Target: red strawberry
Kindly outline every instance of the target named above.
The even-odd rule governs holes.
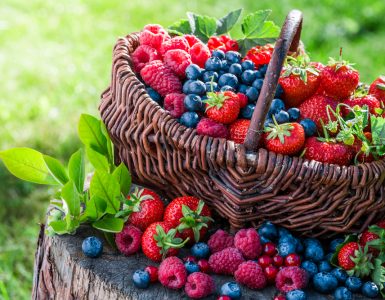
[[[239,144],[243,144],[250,124],[250,120],[246,119],[239,119],[232,123],[229,127],[230,136],[229,139]]]
[[[287,66],[283,70],[279,82],[284,92],[283,97],[287,106],[292,107],[297,107],[306,99],[314,94],[318,88],[320,81],[319,73],[317,69],[306,62],[307,61],[303,58],[300,57],[296,59],[294,58],[289,58]]]
[[[350,259],[355,257],[357,252],[355,251],[359,251],[359,244],[356,242],[350,242],[346,244],[345,244],[340,250],[338,254],[338,262],[339,266],[346,270],[350,270],[354,268],[355,267],[355,263]]]
[[[182,239],[177,237],[177,233],[176,229],[172,228],[171,224],[167,222],[155,222],[150,225],[145,231],[142,236],[141,244],[143,253],[150,259],[157,262],[161,261],[164,257],[169,256],[174,256],[178,254],[178,249],[183,247],[187,242],[188,240],[182,241]]]
[[[163,218],[164,206],[163,202],[158,195],[154,192],[150,190],[146,189],[140,189],[136,188],[134,192],[126,198],[129,200],[127,203],[132,212],[129,217],[128,222],[137,227],[143,231],[151,224],[155,222],[161,221]]]
[[[340,250],[338,254],[338,263],[340,267],[347,271],[350,276],[354,275],[359,277],[363,277],[368,276],[373,268],[372,259],[372,255],[365,250],[363,250],[357,242],[349,242],[343,246]]]
[[[369,242],[373,240],[375,240],[379,239],[379,236],[376,234],[368,231],[364,231],[361,235],[359,241],[359,243],[361,247],[365,247],[365,245]],[[378,254],[378,251],[375,249],[371,247],[369,247],[369,251],[374,254]]]
[[[239,114],[240,110],[240,105],[238,95],[230,91],[226,91],[224,92],[219,92],[215,93],[211,92],[207,93],[208,99],[204,101],[206,104],[206,113],[207,117],[217,122],[225,124],[229,124],[234,122],[237,118]]]
[[[379,76],[370,86],[369,90],[369,94],[370,94],[376,97],[377,99],[385,104],[385,76]]]
[[[226,47],[224,43],[222,42],[220,38],[216,36],[211,36],[213,37],[210,37],[207,43],[207,45],[211,51],[216,50],[216,49],[221,50],[225,52],[226,51]]]
[[[379,115],[376,111],[377,109],[381,109],[381,104],[379,100],[375,97],[372,95],[364,95],[357,97],[353,97],[343,101],[343,103],[351,107],[352,108],[357,105],[357,106],[362,107],[366,105],[368,108],[370,113],[374,115]],[[347,107],[343,106],[342,108],[344,116],[348,115],[350,111]]]
[[[257,68],[261,66],[269,63],[271,59],[272,53],[274,49],[274,48],[271,44],[267,44],[264,46],[256,46],[250,49],[247,53],[244,59],[245,60],[252,60]]]
[[[248,103],[248,98],[245,94],[241,93],[237,93],[238,99],[239,99],[240,107],[240,108],[244,108]]]
[[[189,238],[190,242],[197,242],[207,233],[208,224],[212,221],[211,217],[211,213],[208,207],[204,203],[204,202],[194,197],[187,196],[177,198],[170,202],[165,211],[164,216],[164,221],[170,223],[173,227],[178,229],[178,231],[183,239]]]
[[[265,128],[264,141],[265,145],[267,149],[274,152],[288,155],[292,155],[297,153],[303,148],[305,141],[305,133],[303,127],[298,123],[286,123],[284,124],[276,124]]]
[[[363,162],[370,162],[374,161],[374,157],[373,157],[372,153],[370,153],[368,146],[370,146],[372,140],[372,136],[370,132],[364,132],[365,138],[366,136],[367,141],[364,142],[357,138],[355,140],[353,145],[352,145],[354,153],[357,155],[357,161],[362,163]]]

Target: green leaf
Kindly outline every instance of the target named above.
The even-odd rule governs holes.
[[[102,198],[107,204],[106,212],[109,213],[114,214],[118,211],[120,207],[120,203],[119,199],[120,195],[120,187],[118,182],[113,175],[101,170],[96,170],[91,181],[90,186],[90,190],[91,198],[95,196]]]
[[[65,185],[68,181],[69,179],[66,168],[63,166],[61,162],[54,158],[47,155],[43,155],[43,158],[46,164],[46,165],[50,172],[53,177],[60,184]]]
[[[221,18],[217,21],[217,25],[216,34],[219,35],[227,33],[232,29],[239,19],[240,15],[241,15],[242,9],[237,9],[239,10],[235,10],[229,13],[225,16]]]
[[[90,147],[86,147],[86,154],[89,160],[93,166],[96,170],[102,170],[108,172],[109,172],[109,164],[106,156],[96,151],[92,148]]]
[[[57,185],[57,181],[53,178],[50,171],[47,166],[41,153],[35,150],[28,148],[15,148],[7,150],[0,152],[0,157],[3,161],[8,170],[15,176],[23,180],[35,183],[42,184],[53,185]]]
[[[117,250],[117,248],[115,240],[115,234],[110,232],[106,232],[105,230],[104,235],[104,236],[110,246],[116,250]]]
[[[66,211],[66,215],[70,215],[73,217],[78,217],[80,214],[80,199],[78,191],[73,181],[71,180],[66,183],[62,189],[61,194],[62,197],[66,206],[64,206],[64,210]]]
[[[246,16],[243,21],[241,25],[241,28],[245,38],[252,38],[257,37],[259,38],[263,28],[264,24],[271,13],[271,10],[260,10]]]
[[[374,269],[371,274],[371,277],[373,281],[380,289],[381,290],[383,289],[385,281],[385,268],[381,265],[385,262],[383,260],[379,258],[375,258],[374,261]]]
[[[124,224],[124,220],[107,216],[102,219],[99,220],[92,223],[92,226],[97,229],[106,232],[119,233],[123,228]]]
[[[110,164],[114,166],[114,154],[112,144],[108,131],[105,125],[101,120],[100,123],[102,133],[106,139],[107,154],[107,158]]]
[[[84,189],[85,175],[85,162],[84,151],[80,148],[78,151],[73,154],[72,155],[69,161],[68,169],[69,173],[69,178],[74,182],[76,187],[77,187],[79,193],[82,193]]]
[[[215,34],[217,26],[216,19],[212,17],[199,15],[189,12],[187,14],[190,26],[194,35],[195,35],[204,42],[207,42],[210,37]]]
[[[129,194],[131,187],[131,176],[128,170],[128,169],[124,163],[121,163],[114,171],[112,174],[118,182],[120,186],[120,190],[123,195],[126,196]]]
[[[58,221],[53,221],[48,223],[48,228],[46,229],[50,235],[51,233],[52,230],[54,232],[52,233],[58,234],[60,235],[69,233],[67,229],[67,224],[65,220],[56,220]]]
[[[385,143],[385,119],[381,117],[379,117],[371,116],[370,120],[371,120],[372,140],[373,144],[376,145],[384,145]]]
[[[179,35],[187,34],[191,34],[192,32],[190,25],[189,20],[185,19],[183,19],[174,23],[168,27],[168,32],[171,33]]]
[[[88,147],[92,147],[94,149],[99,153],[107,155],[108,153],[107,145],[107,141],[105,136],[102,131],[101,121],[94,117],[90,115],[86,114],[82,114],[79,121],[78,126],[78,131],[79,137],[83,144]]]

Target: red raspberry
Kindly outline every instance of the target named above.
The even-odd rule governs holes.
[[[174,289],[178,289],[182,288],[185,284],[187,279],[187,272],[183,263],[179,258],[175,256],[171,256],[163,260],[159,266],[158,275],[159,280],[162,285],[168,288]]]
[[[237,232],[234,238],[234,243],[235,245],[240,251],[246,259],[254,259],[260,255],[262,251],[262,246],[260,242],[260,238],[257,232],[254,228],[251,228],[247,229],[242,229]]]
[[[148,62],[161,59],[161,57],[156,49],[152,48],[151,46],[145,45],[141,45],[133,52],[132,57],[132,59],[135,72],[140,72],[141,70]]]
[[[132,225],[127,224],[120,233],[117,233],[115,237],[115,241],[118,248],[121,253],[127,256],[131,255],[138,252],[140,248],[141,244],[142,231],[136,227]]]
[[[204,273],[200,272],[194,272],[188,276],[186,285],[185,286],[185,291],[188,297],[195,299],[198,299],[206,297],[215,292],[215,285],[214,281],[212,277]]]
[[[276,296],[275,296],[273,300],[286,300],[286,297],[284,295],[280,294]]]
[[[192,64],[191,57],[186,51],[178,49],[173,49],[175,50],[168,50],[164,56],[164,63],[177,75],[181,78],[185,78],[185,71],[187,67],[191,64]]]
[[[213,137],[222,138],[227,138],[228,136],[228,130],[226,126],[224,124],[218,123],[208,118],[202,118],[198,124],[197,127],[197,133],[200,135],[205,135]]]
[[[204,68],[205,63],[208,58],[211,57],[211,53],[209,49],[205,44],[201,43],[196,43],[191,47],[190,52],[191,58],[193,63],[198,65],[202,68]]]
[[[277,267],[271,265],[264,268],[264,273],[269,283],[273,283],[275,281],[277,274],[279,270]]]
[[[185,95],[183,94],[176,93],[172,93],[165,96],[164,101],[164,108],[169,111],[171,115],[175,118],[179,118],[185,111],[184,102]]]
[[[210,249],[211,253],[215,253],[227,248],[235,246],[234,245],[234,240],[233,236],[226,232],[226,231],[219,229],[212,235],[210,237],[208,241],[208,245]],[[210,120],[211,122],[210,118],[205,120]]]
[[[170,37],[163,27],[161,25],[153,24],[149,24],[145,26],[140,34],[139,39],[141,45],[148,45],[158,50],[159,50],[162,44],[165,40],[170,39]]]
[[[185,38],[180,36],[177,36],[163,42],[160,49],[160,53],[163,55],[165,55],[167,51],[172,50],[178,49],[186,51],[187,53],[190,51],[190,47],[189,44]]]
[[[203,43],[194,35],[184,35],[183,37],[186,39],[190,47],[191,47],[197,43]]]
[[[182,85],[178,77],[173,73],[171,69],[164,65],[162,61],[158,60],[154,60],[147,64],[140,72],[140,74],[145,83],[151,87],[159,93],[164,98],[167,94],[174,93],[180,93],[182,90]]]
[[[233,275],[235,271],[236,271],[238,267],[244,260],[240,251],[236,248],[227,248],[223,250],[215,253],[210,256],[209,260],[209,264],[214,273],[218,274],[229,275]]]
[[[305,270],[298,267],[283,267],[278,273],[276,279],[276,286],[279,291],[286,293],[292,290],[298,289],[302,289],[306,287],[308,282],[308,276],[306,271]]]
[[[252,261],[248,261],[241,264],[240,264],[234,275],[237,282],[242,284],[252,289],[256,289],[257,290],[262,289],[266,286],[267,282],[267,280],[264,274],[263,270],[256,262]]]
[[[158,281],[158,268],[154,266],[148,266],[145,268],[145,272],[146,271],[149,273],[150,277],[150,282],[154,282],[153,283]]]
[[[200,271],[207,274],[211,272],[211,269],[209,264],[207,260],[205,259],[201,259],[198,261],[198,265],[200,269]]]

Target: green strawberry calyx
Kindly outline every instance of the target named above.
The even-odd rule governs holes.
[[[344,67],[345,68],[350,69],[354,71],[356,71],[353,67],[355,64],[345,60],[343,60],[342,55],[342,48],[340,48],[340,53],[339,60],[333,59],[335,58],[329,57],[328,67],[329,66],[334,67],[334,68],[336,72],[340,69]]]
[[[207,99],[202,101],[203,102],[207,104],[206,111],[211,108],[214,107],[218,109],[220,109],[223,105],[226,100],[230,98],[227,96],[222,92],[217,93],[215,92],[208,92],[207,95]]]
[[[309,60],[308,58],[303,56],[299,56],[296,58],[289,56],[286,61],[283,74],[282,73],[282,77],[288,77],[291,75],[299,76],[306,85],[307,81],[308,73],[310,73],[318,77],[319,73],[319,72],[314,66],[310,65]]]
[[[282,145],[283,144],[284,144],[286,135],[288,137],[292,136],[291,135],[291,131],[295,128],[294,127],[291,123],[278,124],[276,121],[275,117],[273,115],[273,120],[274,124],[269,124],[269,126],[265,128],[265,132],[268,133],[267,138],[269,140],[278,139]]]
[[[350,256],[351,261],[353,262],[355,266],[351,269],[347,271],[347,272],[349,276],[353,276],[354,275],[358,277],[363,278],[370,275],[374,269],[374,266],[372,260],[373,260],[373,256],[368,250],[368,245],[365,245],[364,249],[360,246],[359,245],[359,249],[355,250],[353,256]]]
[[[129,199],[124,197],[120,201],[124,203],[123,204],[122,210],[118,212],[115,216],[118,217],[128,217],[131,213],[135,212],[139,212],[141,208],[141,203],[146,200],[154,200],[153,196],[147,194],[143,194],[144,190],[145,189],[140,189],[140,190],[136,187],[133,193],[131,193]]]
[[[166,233],[163,227],[159,225],[157,225],[156,229],[156,233],[153,237],[155,241],[156,241],[163,259],[165,258],[169,249],[179,249],[184,247],[189,240],[189,238],[188,238],[183,241],[183,239],[176,237],[177,230],[174,228],[171,229]]]

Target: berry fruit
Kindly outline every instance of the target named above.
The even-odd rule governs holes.
[[[153,283],[158,281],[158,268],[154,266],[148,266],[145,268],[145,272],[146,270],[150,276],[150,282],[152,282]]]
[[[294,253],[290,254],[285,257],[285,266],[300,266],[301,262],[301,260],[298,254]]]
[[[264,273],[269,283],[274,283],[279,270],[277,267],[270,265],[264,268]]]
[[[188,111],[188,112],[183,113],[180,119],[180,123],[185,126],[189,128],[195,128],[199,122],[200,119],[199,115],[195,112]]]
[[[338,281],[332,274],[325,272],[322,272],[315,274],[313,278],[313,285],[316,291],[327,294],[332,292],[336,289],[338,285]]]
[[[100,256],[101,256],[103,249],[103,244],[101,240],[97,237],[93,236],[90,236],[83,240],[82,245],[82,250],[85,256],[92,258],[96,258]]]
[[[305,134],[306,137],[310,137],[315,135],[317,131],[317,127],[316,123],[312,120],[308,118],[306,118],[300,121],[300,125],[304,128]]]
[[[293,291],[289,291],[286,295],[286,300],[307,300],[307,296],[305,292],[301,290],[291,290]]]
[[[360,278],[353,276],[349,277],[348,277],[345,282],[345,286],[352,292],[354,293],[359,292],[362,286],[362,282]]]
[[[187,280],[187,272],[183,263],[180,259],[174,256],[172,256],[163,260],[159,267],[158,274],[159,280],[162,285],[168,288],[173,289],[178,289],[182,288],[185,284]]]
[[[204,273],[198,272],[196,272],[191,274],[187,277],[187,281],[185,287],[185,291],[188,297],[192,298],[193,299],[198,299],[206,297],[210,295],[215,292],[215,285],[214,281],[211,276],[208,275]]]
[[[275,256],[277,254],[277,250],[274,244],[275,243],[270,242],[263,244],[263,253],[271,257]]]
[[[194,273],[195,272],[199,272],[200,270],[200,269],[197,263],[196,263],[192,261],[186,261],[184,264],[185,267],[188,274]]]
[[[242,292],[240,286],[235,282],[227,282],[221,286],[220,290],[220,294],[223,296],[227,296],[231,298],[232,299],[240,299],[242,295]]]
[[[209,259],[209,263],[210,267],[214,273],[218,274],[229,275],[233,275],[236,270],[241,263],[245,261],[240,251],[236,248],[227,248],[223,250],[215,253],[211,255]]]
[[[223,138],[227,138],[228,136],[228,131],[227,127],[223,124],[216,122],[215,121],[208,118],[202,118],[199,122],[197,126],[197,133],[200,135],[206,135],[212,137]]]
[[[274,152],[288,155],[292,155],[297,153],[303,148],[305,141],[305,133],[303,127],[298,123],[288,123],[284,124],[276,124],[265,128],[266,133],[264,135],[264,142],[267,149]]]
[[[353,298],[352,292],[350,291],[345,287],[339,287],[335,290],[334,295],[334,299],[337,300],[352,300]]]
[[[262,289],[266,286],[267,282],[267,279],[262,268],[255,262],[253,261],[248,261],[241,264],[240,264],[234,275],[235,278],[237,282],[242,284],[252,289],[256,289],[257,290]]]
[[[362,287],[361,290],[362,294],[366,297],[371,298],[376,298],[379,294],[379,289],[377,285],[373,282],[365,282]]]
[[[204,242],[200,242],[195,244],[194,244],[191,249],[191,254],[195,257],[200,258],[204,258],[208,257],[208,256],[210,252],[209,246],[205,243]]]
[[[202,70],[198,65],[194,64],[190,64],[186,69],[185,72],[186,78],[192,80],[197,80],[201,78],[202,74]]]
[[[234,247],[234,237],[224,230],[218,229],[215,233],[211,235],[208,241],[208,245],[210,249],[211,253],[215,253],[230,247]]]
[[[207,273],[207,274],[211,272],[211,270],[210,266],[208,262],[209,261],[205,259],[201,259],[198,261],[198,265],[199,267],[201,272],[206,273]]]
[[[132,280],[135,286],[135,287],[143,289],[148,288],[148,287],[150,283],[150,276],[148,272],[144,270],[138,270],[136,271],[135,271],[132,277]]]
[[[291,291],[291,290],[302,289],[306,287],[308,282],[308,276],[306,271],[298,267],[283,267],[278,273],[276,279],[276,286],[278,290],[285,293]]]
[[[126,224],[122,231],[116,234],[115,239],[116,245],[120,252],[125,255],[128,256],[136,253],[139,251],[141,244],[142,231],[138,228],[132,225],[128,224]]]

